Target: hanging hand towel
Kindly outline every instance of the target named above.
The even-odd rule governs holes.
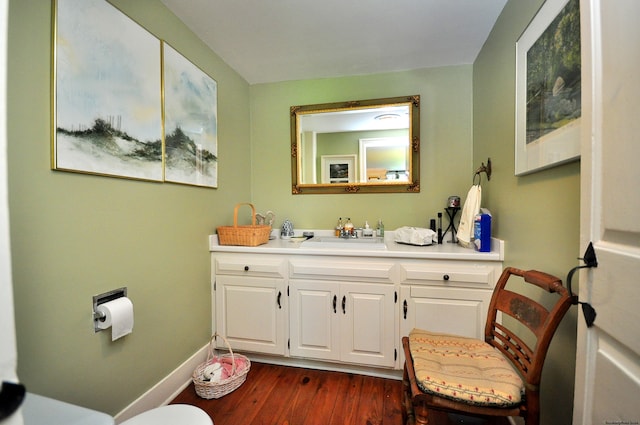
[[[459,244],[464,247],[469,248],[473,247],[471,241],[474,229],[474,220],[480,209],[481,201],[481,186],[478,184],[471,187],[467,195],[462,211],[457,236]]]

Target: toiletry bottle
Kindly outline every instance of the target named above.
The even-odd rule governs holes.
[[[354,232],[354,226],[350,219],[351,218],[347,218],[347,221],[344,226],[345,233],[349,236],[352,236]]]
[[[384,237],[384,225],[381,219],[379,219],[378,225],[377,229],[376,234],[378,237]]]
[[[368,222],[369,221],[365,221],[365,226],[363,230],[363,237],[372,237],[373,235],[373,228],[372,230]]]
[[[336,237],[340,237],[343,227],[342,218],[340,217],[335,228],[335,235]]]
[[[481,208],[479,213],[475,216],[474,225],[474,238],[473,242],[477,251],[482,252],[490,252],[491,234],[491,215],[488,210]]]

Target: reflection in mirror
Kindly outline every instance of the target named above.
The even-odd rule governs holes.
[[[296,194],[325,193],[419,192],[419,153],[420,147],[419,124],[419,114],[420,96],[410,96],[291,107],[292,192]]]
[[[409,175],[408,173],[410,156],[409,149],[409,134],[401,137],[384,137],[359,140],[360,169],[360,177],[359,182],[381,182],[408,181]]]

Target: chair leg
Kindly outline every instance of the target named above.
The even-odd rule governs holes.
[[[539,425],[540,421],[539,414],[539,412],[529,411],[526,413],[525,420],[525,425]]]
[[[526,410],[524,413],[525,425],[540,425],[540,402],[539,398],[540,396],[538,391],[527,391],[525,396],[527,401],[526,406]]]
[[[402,387],[403,391],[401,406],[402,410],[402,415],[403,425],[415,425],[415,416],[414,416],[412,403],[411,401],[410,386],[407,369],[405,364],[403,375]]]
[[[427,425],[430,423],[429,418],[430,418],[429,413],[425,405],[420,405],[418,406],[414,406],[413,409],[415,420],[415,424],[423,425]]]
[[[425,406],[421,404],[414,406],[412,398],[410,384],[406,364],[403,373],[403,386],[402,409],[403,425],[425,425],[429,424],[428,410]]]

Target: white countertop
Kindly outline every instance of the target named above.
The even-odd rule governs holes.
[[[368,249],[353,244],[353,248],[347,246],[343,249],[336,249],[318,248],[309,243],[279,238],[272,240],[265,244],[254,247],[223,245],[219,245],[217,235],[209,235],[209,247],[211,252],[267,253],[274,254],[301,255],[322,255],[329,256],[334,255],[362,257],[405,258],[428,259],[455,260],[500,261],[504,261],[504,241],[492,238],[492,252],[478,252],[473,249],[465,248],[455,243],[450,243],[450,236],[441,244],[436,244],[428,246],[414,246],[395,243],[393,231],[386,231],[385,236],[386,250]],[[332,235],[332,230],[309,230],[314,232],[314,236],[328,236]],[[305,229],[294,232],[296,236],[302,235]]]

